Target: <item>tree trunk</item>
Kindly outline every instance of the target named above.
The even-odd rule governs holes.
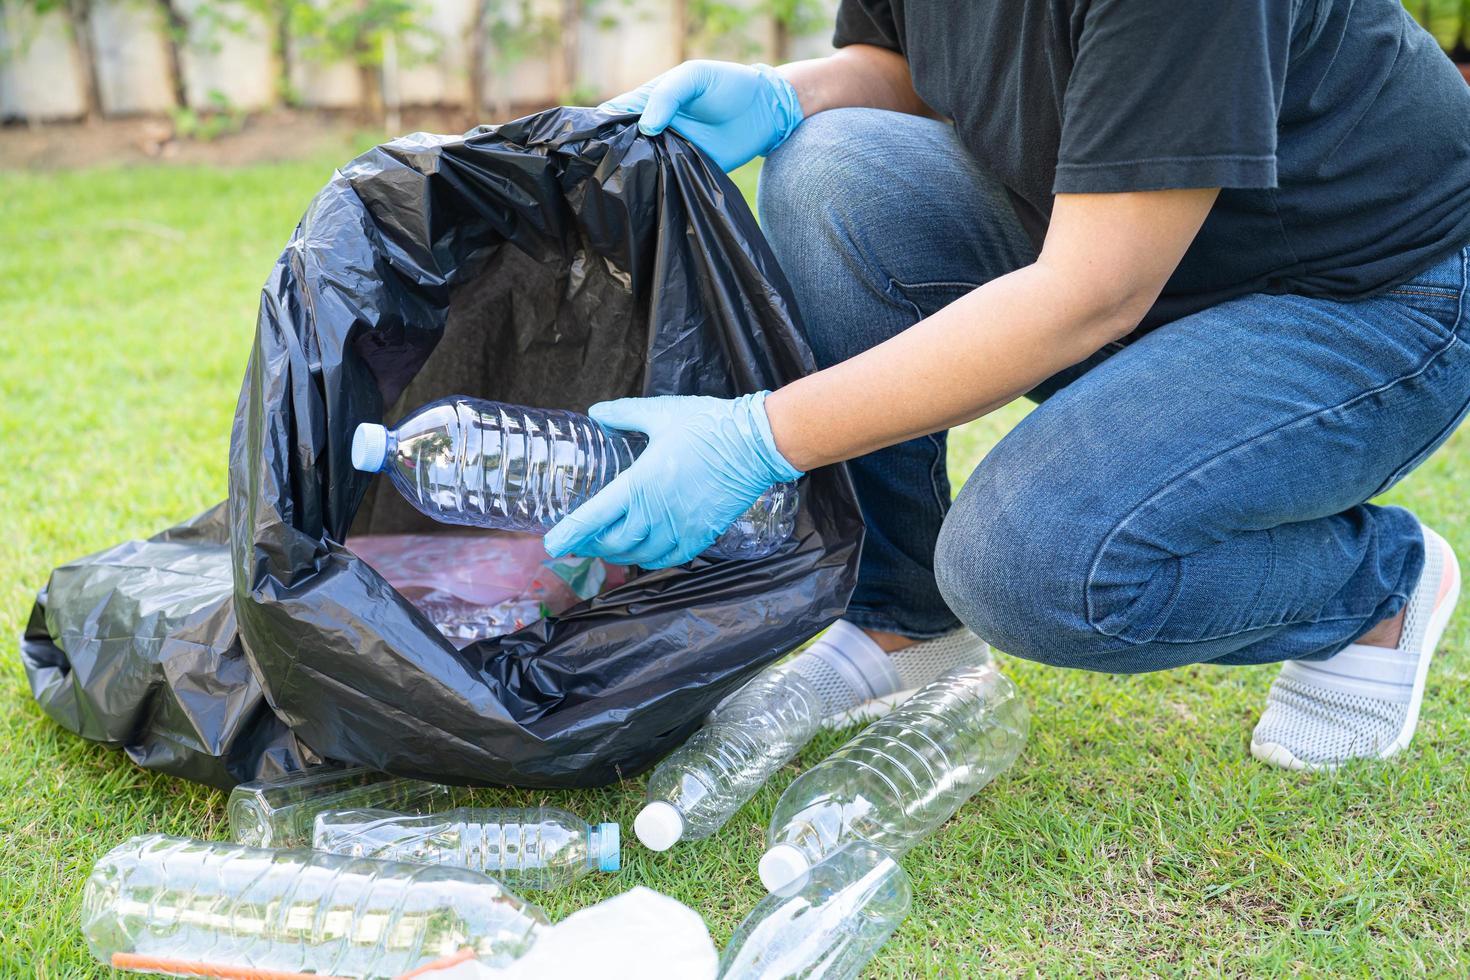
[[[471,126],[483,121],[486,98],[485,94],[486,80],[486,22],[489,16],[490,0],[476,0],[468,40],[468,96],[466,107]]]
[[[401,100],[396,37],[390,33],[383,38],[382,62],[379,69],[380,93],[384,109],[383,121],[385,133],[392,139],[402,135]]]
[[[157,0],[164,20],[164,28],[167,69],[172,96],[178,109],[188,108],[189,104],[183,61],[183,49],[188,40],[189,22],[175,5],[174,0]]]
[[[561,101],[568,102],[578,95],[580,84],[580,33],[583,10],[583,0],[562,0],[560,20],[561,31],[560,72]]]
[[[82,76],[82,93],[85,121],[94,122],[101,118],[103,111],[100,77],[92,38],[90,16],[90,0],[66,0],[65,12],[69,22],[73,48]]]
[[[274,5],[272,54],[275,62],[275,89],[277,102],[283,106],[294,106],[296,100],[291,78],[292,41],[291,26],[291,0],[278,0]]]
[[[785,18],[778,14],[774,20],[772,36],[773,41],[774,57],[773,64],[780,65],[790,60],[791,38],[789,26]]]
[[[692,26],[690,22],[689,0],[674,0],[674,28],[676,32],[677,44],[677,60],[682,62],[690,58],[691,39],[690,35]]]
[[[383,113],[384,109],[381,84],[381,70],[379,66],[368,64],[359,64],[358,70],[359,74],[360,95],[359,106],[365,124],[381,124],[384,120]]]

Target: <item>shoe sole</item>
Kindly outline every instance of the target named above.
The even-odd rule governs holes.
[[[1451,577],[1450,587],[1432,613],[1425,635],[1427,650],[1420,658],[1416,673],[1408,710],[1400,733],[1375,758],[1387,759],[1406,749],[1416,731],[1427,681],[1428,669],[1450,620],[1459,598],[1462,584],[1462,573],[1455,551],[1446,541],[1443,545],[1448,552],[1447,572]],[[1258,743],[1252,740],[1251,753],[1256,759],[1281,768],[1297,771],[1321,771],[1334,769],[1345,763],[1312,763],[1301,760],[1279,743]],[[1437,544],[1445,540],[1436,533],[1425,529],[1434,535]]]

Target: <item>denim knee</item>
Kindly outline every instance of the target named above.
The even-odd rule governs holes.
[[[883,172],[894,166],[893,150],[903,141],[901,130],[918,122],[933,123],[889,111],[861,108],[824,111],[804,120],[784,143],[766,157],[759,179],[757,206],[764,231],[775,245],[822,234],[812,220],[841,214],[832,207],[868,199],[861,191],[865,184],[882,180]]]
[[[1087,494],[1027,467],[1006,466],[987,459],[976,469],[944,521],[937,545],[935,571],[941,594],[959,619],[978,635],[1006,654],[1055,666],[1110,672],[1127,672],[1144,669],[1133,646],[1095,628],[1089,620],[1086,569],[1111,528],[1106,516],[1086,511]]]
[[[899,225],[908,220],[898,200],[901,174],[894,173],[914,144],[938,142],[930,128],[943,126],[935,121],[874,109],[839,109],[820,113],[804,121],[784,144],[769,155],[761,173],[757,198],[763,231],[793,288],[817,364],[824,368],[851,358],[901,330],[919,316],[912,305],[893,292],[896,265],[925,267],[934,261],[942,236],[903,254],[893,246]]]

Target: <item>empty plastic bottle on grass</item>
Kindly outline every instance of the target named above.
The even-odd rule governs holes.
[[[117,968],[182,975],[260,977],[309,973],[362,980],[386,980],[435,962],[472,958],[491,966],[505,965],[525,954],[548,923],[543,913],[490,878],[468,870],[350,858],[304,850],[278,851],[159,835],[131,839],[99,860],[86,884],[82,904],[83,932],[94,956]]]
[[[991,665],[958,667],[926,686],[884,718],[869,726],[829,757],[797,778],[777,801],[768,832],[768,849],[759,864],[760,878],[769,891],[799,884],[814,865],[850,841],[863,839],[898,856],[946,821],[967,799],[991,781],[1018,757],[1028,732],[1029,714],[1015,686]]]
[[[418,511],[440,522],[542,534],[600,490],[636,458],[647,442],[641,434],[605,429],[586,415],[562,410],[534,408],[455,396],[423,406],[392,429],[369,422],[357,426],[351,448],[353,467],[370,473],[386,469],[394,485]],[[792,535],[798,504],[798,490],[794,483],[771,487],[704,552],[707,557],[744,559],[768,556]]]
[[[454,795],[450,787],[416,780],[404,779],[364,767],[342,768],[318,767],[290,773],[278,778],[240,784],[232,790],[226,808],[234,841],[252,846],[284,848],[310,845],[314,818],[323,811],[353,808],[380,808],[415,813],[452,805]]]
[[[618,823],[589,824],[570,812],[556,808],[499,809],[461,808],[439,813],[414,816],[376,810],[329,811],[316,817],[312,843],[314,849],[348,856],[462,867],[489,874],[513,888],[546,889],[562,887],[593,871],[614,872],[620,868],[620,836]]]
[[[816,734],[820,726],[823,700],[803,675],[784,665],[759,676],[719,708],[708,724],[662,761],[648,779],[648,803],[635,819],[634,830],[641,842],[657,852],[668,849],[681,839],[701,839],[714,833]]]
[[[887,851],[862,842],[848,844],[813,867],[800,887],[767,896],[739,925],[720,959],[720,980],[774,980],[797,977],[830,980],[852,980],[907,916],[912,898],[911,884],[905,872]]]

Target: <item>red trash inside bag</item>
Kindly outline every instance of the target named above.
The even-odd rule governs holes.
[[[549,616],[558,615],[580,602],[627,581],[627,567],[582,557],[547,558],[541,536],[508,532],[449,533],[359,535],[351,538],[347,546],[423,614],[457,648],[515,631]]]

